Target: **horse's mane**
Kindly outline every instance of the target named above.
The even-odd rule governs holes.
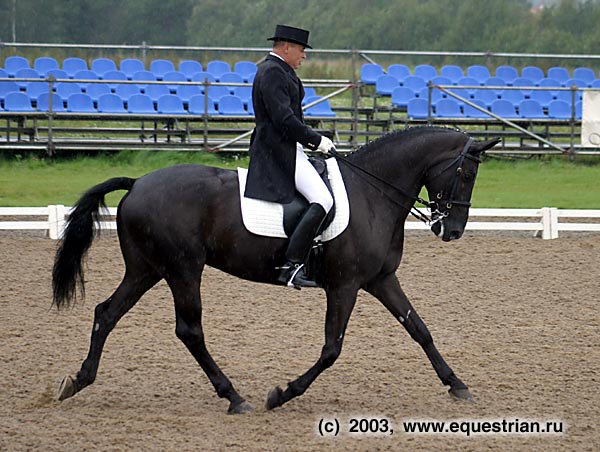
[[[426,133],[439,133],[458,132],[466,135],[467,133],[457,128],[453,128],[436,126],[424,126],[408,127],[404,129],[392,131],[360,147],[349,155],[360,155],[371,151],[375,148],[386,144],[391,141],[399,139],[406,140],[419,136]]]

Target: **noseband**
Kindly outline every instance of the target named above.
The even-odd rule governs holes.
[[[469,154],[468,152],[473,142],[473,138],[469,138],[465,144],[461,154],[441,170],[431,177],[432,180],[438,177],[458,163],[455,177],[453,179],[450,195],[447,199],[443,199],[443,192],[439,192],[436,196],[436,200],[432,201],[428,201],[420,197],[416,197],[407,193],[402,189],[388,182],[376,175],[355,164],[335,150],[330,150],[329,153],[339,160],[356,169],[398,192],[404,196],[429,208],[432,213],[430,217],[414,206],[408,208],[389,195],[382,191],[382,193],[398,205],[408,210],[414,217],[431,226],[447,217],[453,205],[467,206],[471,205],[470,201],[462,201],[454,199],[460,176],[462,172],[462,167],[465,159],[469,159],[478,163],[482,162],[479,157]],[[446,210],[440,210],[440,204],[445,204]],[[368,181],[371,185],[377,186],[370,181]]]

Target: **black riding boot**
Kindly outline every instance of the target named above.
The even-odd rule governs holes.
[[[324,209],[320,204],[312,203],[307,208],[291,236],[286,253],[286,262],[281,271],[278,277],[278,282],[291,287],[318,287],[315,281],[308,279],[304,269],[304,263],[311,249],[313,241],[321,224],[326,217],[326,213]]]

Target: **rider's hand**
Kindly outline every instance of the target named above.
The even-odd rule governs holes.
[[[321,140],[317,148],[317,149],[325,154],[326,154],[331,150],[335,150],[335,146],[333,142],[328,138],[326,136],[322,136]]]

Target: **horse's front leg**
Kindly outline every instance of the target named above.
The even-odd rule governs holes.
[[[441,381],[445,385],[450,386],[449,393],[457,398],[472,401],[473,397],[465,384],[457,377],[441,355],[434,344],[431,334],[425,324],[414,309],[401,288],[396,276],[392,273],[381,277],[370,283],[365,290],[375,296],[394,316],[406,329],[412,338],[421,345]]]
[[[280,406],[292,399],[303,394],[308,388],[324,370],[332,366],[341,353],[345,330],[351,313],[355,304],[358,291],[358,288],[345,287],[327,291],[327,307],[325,329],[325,343],[318,361],[304,374],[295,380],[288,383],[287,387],[284,391],[278,386],[269,392],[265,407],[269,410]]]

